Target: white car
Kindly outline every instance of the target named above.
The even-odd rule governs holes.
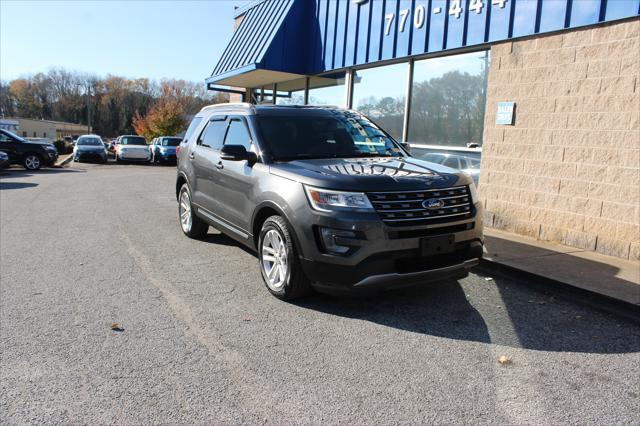
[[[151,158],[150,152],[145,137],[134,135],[122,135],[116,139],[115,158],[117,162],[126,161],[136,161],[149,162]]]

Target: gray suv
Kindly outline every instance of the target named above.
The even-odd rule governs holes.
[[[204,238],[210,225],[257,252],[264,282],[271,293],[282,300],[303,296],[312,290],[335,293],[396,288],[428,281],[463,278],[483,254],[481,209],[472,180],[464,174],[444,166],[416,159],[379,127],[357,111],[328,107],[294,106],[259,106],[247,104],[224,104],[206,107],[194,117],[178,150],[176,193],[182,230],[190,238]]]

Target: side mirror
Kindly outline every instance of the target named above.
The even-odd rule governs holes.
[[[410,143],[406,142],[401,142],[402,147],[409,153],[411,153],[411,148]]]
[[[241,161],[246,160],[250,167],[257,162],[257,155],[253,152],[245,150],[247,149],[242,145],[224,145],[221,150],[221,159],[231,161]]]

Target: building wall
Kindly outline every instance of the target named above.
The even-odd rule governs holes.
[[[640,19],[625,21],[513,42],[492,45],[479,193],[486,207],[485,225],[492,227],[623,258],[640,260]],[[500,101],[516,101],[515,121],[513,126],[496,125],[496,103]]]

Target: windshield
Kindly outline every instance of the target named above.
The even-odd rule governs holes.
[[[179,145],[182,139],[178,138],[164,138],[162,141],[162,146],[168,146],[175,147]]]
[[[299,159],[376,157],[395,157],[404,156],[403,152],[394,141],[373,123],[358,113],[346,111],[334,111],[331,116],[307,115],[275,116],[258,116],[258,123],[267,149],[275,161],[285,161]]]
[[[76,145],[81,146],[83,145],[88,146],[102,146],[103,144],[100,138],[94,137],[82,137],[77,140],[77,141]]]
[[[137,136],[128,136],[122,138],[120,143],[123,145],[147,145],[146,141],[143,137]]]
[[[28,141],[14,133],[10,131],[4,129],[0,129],[2,133],[4,133],[16,139],[21,142],[28,142]]]

